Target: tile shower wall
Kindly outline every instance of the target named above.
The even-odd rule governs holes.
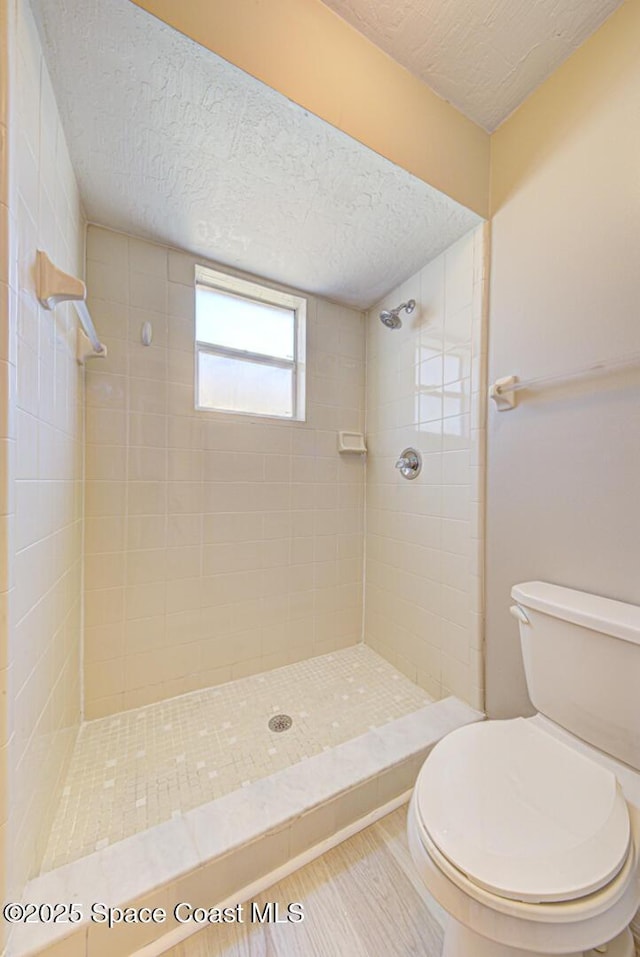
[[[367,349],[367,465],[365,641],[436,698],[452,693],[481,709],[482,705],[482,562],[485,350],[486,229],[480,226],[392,292],[369,313]],[[422,473],[414,480],[407,482],[393,466],[407,446],[417,447],[423,455]],[[380,309],[393,307],[412,297],[418,304],[412,316],[403,315],[402,329],[390,331],[379,320]]]
[[[362,430],[364,410],[364,316],[355,310],[308,297],[307,421],[295,423],[194,410],[194,256],[92,226],[87,239],[87,279],[91,312],[110,353],[107,359],[93,361],[87,372],[85,592],[85,714],[91,719],[355,644],[361,637],[364,465],[360,457],[337,454],[337,429]],[[139,331],[147,319],[153,326],[153,345],[143,347]]]
[[[78,728],[80,711],[82,462],[83,378],[75,359],[76,319],[67,305],[48,313],[38,305],[34,284],[36,248],[42,248],[64,270],[82,276],[84,257],[84,223],[79,197],[38,35],[26,0],[9,5],[0,21],[8,33],[1,59],[9,63],[9,177],[5,179],[9,211],[7,297],[9,324],[3,331],[3,376],[8,384],[7,419],[3,430],[8,477],[4,512],[9,515],[4,542],[12,577],[8,584],[8,626],[6,708],[8,789],[8,832],[6,852],[9,894],[18,894],[25,880],[37,871]]]

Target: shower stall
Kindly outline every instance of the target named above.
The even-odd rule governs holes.
[[[194,930],[173,920],[160,927],[111,928],[89,920],[91,901],[118,907],[137,901],[207,900],[211,905],[243,898],[404,801],[426,752],[445,732],[479,718],[483,703],[481,602],[485,364],[486,227],[451,200],[451,232],[441,249],[425,244],[394,273],[410,276],[367,305],[350,305],[346,296],[304,292],[276,275],[266,284],[306,301],[306,411],[298,420],[202,410],[194,400],[196,269],[216,269],[254,281],[248,270],[176,246],[135,223],[95,225],[80,187],[87,169],[68,150],[63,78],[56,74],[51,5],[20,0],[1,22],[10,56],[3,64],[8,166],[4,239],[8,317],[3,336],[4,650],[5,900],[63,901],[78,908],[79,922],[15,924],[8,939],[8,954],[130,954],[145,946],[166,947]],[[40,248],[64,271],[86,283],[88,312],[107,353],[77,362],[78,316],[69,302],[44,310],[37,297],[36,255]],[[408,483],[397,465],[412,448],[420,455],[421,471]],[[359,437],[352,449],[337,440],[342,431]],[[122,16],[147,17],[127,3]],[[400,194],[410,188],[397,170]]]

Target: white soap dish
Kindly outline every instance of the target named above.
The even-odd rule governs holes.
[[[338,452],[343,453],[365,454],[367,450],[364,435],[358,432],[342,431],[338,431]]]

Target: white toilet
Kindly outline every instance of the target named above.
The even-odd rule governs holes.
[[[633,957],[633,943],[628,926],[640,905],[640,607],[541,582],[514,586],[512,614],[518,619],[529,694],[538,712],[534,717],[472,724],[453,732],[436,745],[421,769],[409,807],[408,832],[412,856],[430,893],[449,914],[442,957],[545,957],[549,955]]]

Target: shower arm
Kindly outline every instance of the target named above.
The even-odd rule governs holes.
[[[391,311],[396,314],[404,310],[410,315],[415,307],[415,300],[412,299],[402,303],[395,309]]]

